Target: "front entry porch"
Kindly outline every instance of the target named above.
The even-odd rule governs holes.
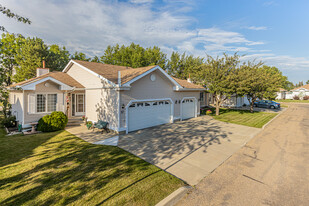
[[[69,92],[67,101],[68,103],[68,107],[67,111],[68,115],[69,118],[76,117],[80,117],[85,115],[85,93],[83,92],[76,92],[74,93],[70,93]]]

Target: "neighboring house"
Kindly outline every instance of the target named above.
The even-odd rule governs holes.
[[[110,128],[118,132],[123,131],[128,132],[157,125],[168,123],[178,119],[182,120],[198,116],[200,111],[200,106],[208,106],[207,95],[203,87],[189,82],[169,76],[163,69],[158,66],[151,66],[135,69],[122,66],[110,65],[99,63],[71,60],[67,65],[62,72],[49,72],[49,69],[41,68],[37,69],[37,77],[9,86],[10,92],[10,101],[12,105],[12,112],[22,124],[24,128],[29,126],[29,123],[37,121],[45,115],[55,111],[62,111],[66,113],[69,118],[76,116],[81,116],[85,115],[89,120],[94,122],[101,120],[109,122]]]
[[[275,99],[293,99],[294,96],[298,96],[301,99],[303,99],[304,96],[309,96],[309,84],[307,84],[291,90],[292,91],[288,91],[281,88],[279,92],[277,92],[277,98]]]
[[[221,106],[226,107],[241,107],[245,105],[250,105],[249,101],[248,100],[247,95],[241,96],[237,96],[236,94],[234,95],[233,95],[222,102]],[[213,94],[209,94],[209,101],[208,99],[209,104],[214,104],[215,100],[215,98]]]
[[[293,99],[294,96],[298,96],[301,99],[303,99],[304,96],[309,96],[309,84],[307,84],[291,90],[291,94],[287,97],[290,97],[286,99]]]
[[[286,99],[286,95],[288,94],[288,91],[282,88],[281,87],[277,93],[276,92],[277,96],[276,99]]]

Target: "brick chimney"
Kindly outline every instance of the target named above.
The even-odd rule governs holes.
[[[42,68],[37,68],[36,72],[37,76],[38,77],[45,74],[49,73],[49,68],[45,68],[45,60],[43,60],[42,63]]]

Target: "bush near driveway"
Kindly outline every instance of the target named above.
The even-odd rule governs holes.
[[[214,112],[216,108],[213,108],[209,109],[213,111],[211,115],[214,119],[226,122],[243,125],[253,127],[262,128],[263,126],[277,115],[276,113],[256,112],[251,113],[250,111],[246,110],[237,110],[222,108],[220,108],[220,115],[216,116]],[[205,110],[200,114],[205,114]]]
[[[175,190],[185,184],[182,181],[137,157],[117,147],[90,144],[65,131],[61,131],[24,136],[20,135],[5,137],[3,129],[0,129],[0,205],[105,205],[154,205]]]

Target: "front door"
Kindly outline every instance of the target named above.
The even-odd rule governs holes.
[[[85,114],[85,95],[83,94],[72,94],[72,116],[81,116]]]

